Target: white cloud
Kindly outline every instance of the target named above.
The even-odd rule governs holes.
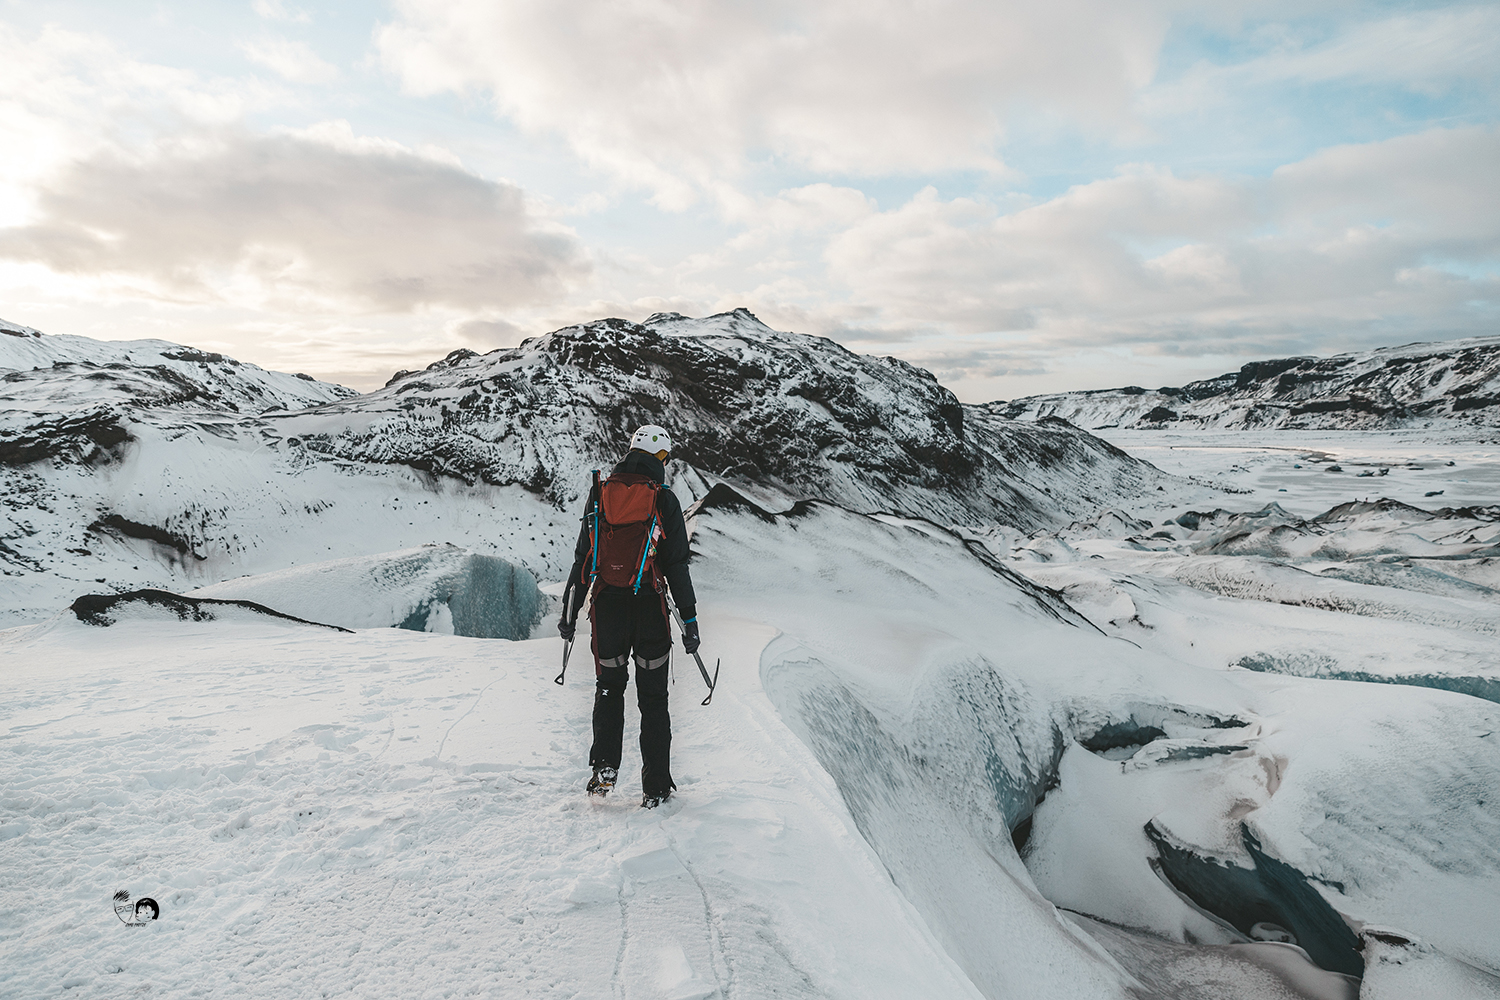
[[[0,134],[5,152],[0,158],[0,225],[16,223],[32,212],[28,187],[65,163],[112,145],[124,133],[144,128],[219,127],[242,119],[248,112],[263,110],[276,100],[274,92],[258,82],[203,78],[193,72],[130,60],[104,39],[49,26],[29,37],[0,22]]]
[[[1324,150],[1263,177],[1203,176],[1147,164],[1115,170],[1108,146],[1175,99],[1202,119],[1226,108],[1251,130],[1318,111],[1301,93],[1331,80],[1471,95],[1500,71],[1500,10],[1490,5],[1373,15],[1344,6],[1337,25],[1304,3],[1231,1],[1181,12],[1177,0],[868,0],[694,0],[581,0],[565,7],[536,0],[395,0],[393,20],[376,32],[380,56],[410,93],[479,96],[521,128],[463,130],[419,101],[364,89],[382,81],[336,70],[270,22],[308,19],[282,0],[254,0],[268,36],[244,45],[245,55],[276,71],[230,79],[134,61],[98,37],[50,28],[24,36],[0,24],[0,284],[8,299],[97,304],[147,317],[131,333],[197,339],[219,330],[281,332],[303,369],[322,350],[346,369],[412,367],[461,343],[483,346],[610,313],[638,319],[661,308],[701,314],[746,304],[772,323],[929,363],[948,378],[1034,370],[1079,352],[1245,356],[1494,329],[1500,202],[1490,193],[1500,160],[1496,129],[1453,129]],[[1079,177],[1102,161],[1113,174],[1035,202],[1001,161],[1016,113],[1056,141],[1038,163],[1080,139]],[[516,164],[535,193],[473,175],[451,151],[356,134],[344,122],[256,135],[245,122],[344,114],[357,104],[365,118],[447,143],[472,162]],[[1170,23],[1173,67],[1224,42],[1245,56],[1232,66],[1196,65],[1168,86],[1150,82]],[[643,184],[666,209],[706,199],[711,211],[661,218],[624,187]],[[599,242],[588,250],[556,220],[567,217]],[[280,81],[333,83],[329,88],[291,88]],[[1271,151],[1249,148],[1258,170]]]
[[[313,84],[327,84],[339,78],[339,70],[322,59],[304,42],[278,37],[268,37],[257,40],[242,42],[240,48],[252,62],[266,67],[291,82]]]
[[[1178,78],[1147,89],[1138,106],[1148,116],[1203,111],[1228,102],[1233,94],[1242,100],[1249,94],[1264,107],[1264,85],[1288,83],[1300,85],[1340,82],[1357,85],[1392,84],[1431,96],[1441,94],[1464,82],[1493,81],[1500,76],[1500,7],[1490,4],[1419,11],[1347,24],[1330,37],[1301,38],[1282,27],[1277,38],[1256,56],[1222,64],[1200,62]],[[1309,31],[1318,32],[1322,25],[1314,22]]]
[[[1304,226],[1355,226],[1383,219],[1405,240],[1429,240],[1440,246],[1455,241],[1468,245],[1465,253],[1497,252],[1496,238],[1500,233],[1500,198],[1495,194],[1500,176],[1500,130],[1492,126],[1455,129],[1435,129],[1378,143],[1334,146],[1274,172],[1272,188],[1277,194],[1281,225],[1292,231]]]
[[[397,18],[377,34],[382,56],[413,92],[488,90],[502,113],[533,133],[561,133],[583,158],[655,190],[660,204],[677,208],[765,152],[814,171],[854,174],[1003,169],[996,151],[1007,106],[1018,101],[1047,107],[1114,130],[1127,120],[1132,93],[1151,79],[1166,20],[1149,2],[982,0],[840,0],[673,4],[652,0],[587,0],[562,6],[545,0],[397,0]]]
[[[299,8],[289,8],[280,0],[254,0],[251,7],[257,15],[267,20],[306,23],[311,20],[310,14],[306,11]]]
[[[1328,338],[1372,342],[1493,331],[1500,281],[1442,269],[1455,260],[1492,273],[1500,257],[1500,209],[1492,192],[1500,163],[1500,129],[1435,130],[1379,143],[1331,148],[1261,180],[1183,179],[1165,171],[1137,170],[1077,187],[1050,201],[1006,214],[973,198],[943,200],[930,188],[895,210],[872,215],[841,233],[827,247],[828,272],[853,301],[879,307],[870,327],[927,332],[956,353],[961,338],[1005,334],[1008,347],[1056,350],[1131,345],[1139,352],[1226,353],[1305,349]]]
[[[930,187],[900,208],[874,216],[831,241],[827,255],[830,274],[850,289],[850,299],[882,304],[882,318],[902,328],[929,326],[963,334],[1042,329],[1055,333],[1074,326],[1174,306],[1186,309],[1204,290],[1175,280],[1181,269],[1147,266],[1140,248],[1221,238],[1246,225],[1251,218],[1246,193],[1223,181],[1178,178],[1164,171],[1134,171],[1118,177],[1079,186],[1050,201],[1004,215],[987,202],[962,198],[945,201]]]
[[[1425,91],[1440,90],[1457,80],[1467,78],[1492,78],[1500,74],[1500,9],[1490,4],[1414,12],[1354,25],[1346,32],[1318,45],[1275,52],[1246,64],[1241,72],[1264,79],[1292,79],[1311,82],[1332,80],[1385,81],[1401,83]]]
[[[842,227],[854,224],[874,213],[877,203],[858,189],[819,183],[782,191],[774,198],[761,200],[756,203],[753,216],[748,221],[777,230],[790,231],[817,230],[835,226]]]
[[[1491,3],[1374,17],[1354,15],[1337,0],[1291,5],[1228,1],[1204,7],[1170,0],[1057,0],[774,0],[753,4],[716,0],[674,5],[657,0],[585,0],[562,6],[542,0],[395,0],[396,17],[376,34],[382,57],[413,93],[476,92],[492,95],[498,111],[530,132],[562,135],[585,160],[655,192],[658,205],[680,209],[706,193],[736,213],[737,188],[748,170],[765,159],[828,176],[920,175],[965,170],[1002,173],[1006,122],[1019,110],[1067,122],[1107,141],[1146,134],[1137,114],[1210,113],[1250,85],[1391,82],[1434,94],[1465,80],[1493,80],[1500,71],[1500,10]],[[1224,66],[1202,62],[1172,82],[1155,83],[1158,55],[1171,24],[1192,30],[1196,21],[1253,53]]]
[[[388,143],[359,142],[343,127],[312,131],[254,135],[238,131],[182,137],[138,155],[111,149],[77,161],[44,181],[36,198],[38,217],[28,224],[0,230],[0,256],[133,287],[141,294],[188,303],[220,302],[277,310],[345,308],[389,313],[428,307],[487,309],[552,301],[588,270],[576,238],[529,215],[520,190]]]

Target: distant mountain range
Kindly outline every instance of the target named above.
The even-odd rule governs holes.
[[[1055,416],[1085,429],[1190,427],[1316,429],[1369,429],[1436,426],[1447,423],[1500,427],[1500,336],[1387,348],[1323,358],[1299,357],[1253,362],[1217,378],[1153,390],[1136,386],[1038,395],[990,405],[1009,419],[1037,420]]]

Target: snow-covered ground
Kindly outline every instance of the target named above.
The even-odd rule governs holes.
[[[593,674],[581,650],[566,688],[554,686],[560,642],[463,639],[386,628],[346,633],[272,621],[182,623],[168,618],[121,621],[105,630],[69,620],[3,632],[0,661],[6,692],[0,856],[14,899],[0,918],[0,994],[15,996],[626,996],[978,997],[854,828],[833,784],[760,691],[757,654],[774,633],[763,624],[715,613],[711,645],[724,657],[719,693],[706,709],[697,673],[678,662],[672,700],[679,797],[653,813],[639,809],[639,783],[627,771],[615,796],[600,802],[583,796]],[[140,929],[121,925],[109,905],[119,888],[160,901],[162,919]]]
[[[528,386],[495,381],[515,359],[454,357],[368,398],[155,341],[126,346],[148,364],[22,331],[0,347],[95,354],[18,372],[5,440],[4,623],[0,636],[0,870],[14,901],[0,913],[0,996],[1035,997],[1039,998],[1500,998],[1500,438],[1483,427],[1373,432],[1103,430],[1102,435],[1156,472],[1060,424],[1017,427],[976,407],[945,423],[945,397],[928,376],[812,345],[784,371],[734,375],[745,394],[770,373],[791,388],[764,412],[800,420],[788,441],[837,425],[843,443],[800,471],[845,492],[792,505],[793,487],[674,462],[680,498],[701,503],[691,524],[706,654],[723,660],[720,690],[707,708],[695,667],[678,655],[673,695],[675,798],[654,813],[640,809],[629,708],[624,780],[605,802],[584,797],[592,684],[585,632],[562,688],[549,602],[571,553],[578,513],[523,477],[461,480],[424,461],[422,426],[446,461],[504,451],[531,460],[575,417],[612,434],[625,415],[563,408],[540,423],[506,408]],[[531,352],[609,348],[612,337],[687,353],[764,347],[758,325],[737,313],[700,321],[656,317],[667,333],[609,321],[561,332]],[[160,921],[127,928],[110,905],[117,889],[161,901]],[[864,449],[850,436],[915,406],[896,447]],[[928,482],[880,459],[891,450],[949,463]],[[705,409],[702,424],[752,458],[740,421]],[[116,596],[145,585],[191,594],[200,604]],[[468,424],[458,392],[482,395],[489,424]],[[975,523],[979,510],[1018,510],[1026,525]],[[85,593],[108,595],[106,612],[65,606]],[[917,517],[967,495],[946,524]],[[251,600],[311,625],[216,601]],[[671,376],[690,388],[713,365]]]
[[[1210,596],[1175,622],[1093,626],[1065,603],[1013,573],[1055,564],[996,559],[985,547],[927,521],[857,514],[818,502],[773,516],[720,489],[694,520],[705,651],[723,659],[721,690],[705,708],[696,671],[678,657],[673,697],[676,798],[654,813],[639,809],[630,748],[621,789],[601,803],[583,796],[591,684],[582,642],[565,687],[552,685],[561,643],[473,639],[380,628],[347,633],[239,612],[199,623],[128,601],[105,628],[72,616],[0,633],[4,693],[0,861],[20,905],[0,916],[0,990],[19,996],[605,996],[1146,997],[1500,997],[1500,936],[1492,911],[1500,890],[1500,705],[1447,691],[1275,675],[1190,652],[1233,617],[1280,631],[1282,612],[1321,616],[1336,642],[1359,636],[1360,616]],[[109,899],[119,889],[161,901],[162,920],[137,929],[116,921]],[[1429,635],[1420,622],[1383,622],[1382,644],[1413,647]],[[1155,647],[1128,629],[1172,637]],[[1255,939],[1281,932],[1303,948]]]
[[[1238,432],[1223,435],[1114,431],[1114,441],[1182,477],[1177,494],[1138,509],[1113,512],[1050,534],[995,531],[982,539],[993,553],[1037,583],[1057,590],[1098,627],[1165,655],[1215,670],[1227,667],[1359,680],[1405,680],[1500,700],[1500,445],[1487,440],[1430,442],[1413,432]]]

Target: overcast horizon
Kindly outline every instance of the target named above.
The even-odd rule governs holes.
[[[1495,334],[1500,263],[1500,6],[1484,5],[1093,2],[757,3],[588,0],[565,9],[538,1],[406,0],[364,7],[284,1],[152,5],[0,1],[0,286],[0,318],[54,333],[171,340],[366,389],[464,346],[482,352],[582,320],[673,311],[699,316],[745,306],[774,328],[828,336],[859,352],[895,355],[931,370],[966,402],[1127,384],[1176,385],[1233,370],[1246,361]]]

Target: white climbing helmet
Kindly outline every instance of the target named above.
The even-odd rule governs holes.
[[[670,453],[673,449],[673,444],[669,434],[665,429],[657,425],[648,425],[643,426],[636,430],[630,441],[630,449],[636,449],[662,457],[663,453]]]

